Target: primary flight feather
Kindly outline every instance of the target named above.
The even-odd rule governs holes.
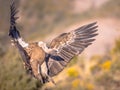
[[[38,42],[28,43],[24,41],[19,32],[16,26],[16,20],[19,18],[15,16],[18,12],[18,11],[15,5],[15,1],[13,0],[12,1],[10,7],[11,12],[10,17],[10,25],[9,36],[11,37],[12,41],[14,44],[18,49],[23,60],[25,68],[27,69],[32,76],[41,81],[41,83],[45,83],[51,81],[54,83],[52,77],[56,75],[63,70],[72,59],[73,58],[77,55],[78,55],[95,40],[94,38],[97,34],[97,27],[96,22],[88,24],[71,31],[67,33],[63,33],[51,41],[51,42],[47,47],[46,43],[42,42],[43,41]]]

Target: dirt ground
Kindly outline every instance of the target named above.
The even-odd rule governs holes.
[[[74,5],[73,9],[74,7],[74,12],[77,13],[83,12],[86,11],[91,8],[98,8],[108,1],[110,0],[74,0]]]

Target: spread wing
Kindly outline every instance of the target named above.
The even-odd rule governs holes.
[[[70,61],[74,56],[78,55],[87,47],[91,44],[92,44],[92,42],[96,39],[92,39],[98,34],[96,33],[98,25],[97,27],[96,22],[95,22],[87,25],[85,25],[77,29],[67,33],[64,33],[60,35],[54,39],[51,41],[53,42],[51,42],[49,47],[54,50],[50,53],[50,55],[48,61],[47,60],[48,70],[49,70],[48,73],[50,76],[54,76],[64,69],[64,68]]]
[[[10,9],[10,23],[9,36],[14,40],[19,38],[20,36],[20,34],[17,27],[16,26],[16,20],[20,17],[18,17],[15,15],[19,12],[17,8],[16,9],[18,2],[18,0],[11,0]]]
[[[15,40],[21,37],[17,27],[16,26],[16,20],[20,17],[18,17],[15,15],[19,12],[17,8],[17,7],[19,3],[19,0],[11,0],[10,7],[10,24],[9,35],[11,38],[13,42],[11,43],[14,43],[16,47],[17,47],[22,58],[25,63],[27,64],[26,57],[26,53],[22,46],[20,45],[18,41]]]
[[[18,17],[15,15],[19,12],[16,8],[15,0],[11,0],[10,9],[10,23],[11,25],[15,25],[16,24],[16,20],[20,17]]]

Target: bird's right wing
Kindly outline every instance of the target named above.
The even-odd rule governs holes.
[[[54,39],[52,41],[50,44],[50,49],[53,49],[52,54],[51,52],[48,60],[47,63],[49,71],[48,73],[50,76],[54,76],[64,69],[64,68],[70,61],[74,56],[78,55],[87,47],[91,44],[92,44],[92,43],[95,39],[92,38],[94,37],[98,34],[96,32],[97,30],[98,25],[97,27],[96,22],[92,23],[91,23],[83,26],[77,29],[67,33],[64,33],[60,35]]]

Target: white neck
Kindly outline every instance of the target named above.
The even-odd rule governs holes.
[[[38,46],[43,48],[44,51],[48,53],[53,49],[49,49],[46,44],[47,43],[45,43],[41,41],[39,43],[38,41]]]
[[[25,42],[25,40],[24,42],[22,38],[19,38],[18,41],[20,45],[24,48],[24,47],[28,47],[28,43]]]

